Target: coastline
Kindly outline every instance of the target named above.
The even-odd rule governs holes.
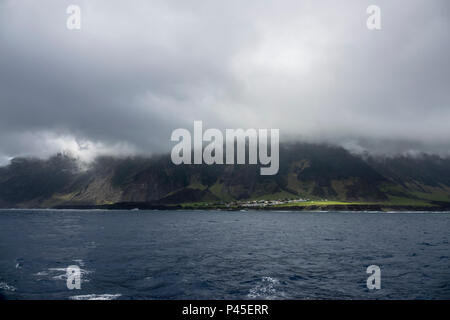
[[[385,212],[443,212],[450,211],[450,204],[446,203],[438,203],[428,206],[404,205],[372,204],[344,204],[316,205],[270,206],[251,207],[239,205],[232,206],[219,204],[159,204],[143,202],[124,202],[120,203],[97,205],[62,205],[46,208],[39,209],[53,209],[92,210],[158,210],[163,211],[186,210],[210,210],[233,211],[298,211],[351,211],[360,212],[364,211]],[[16,208],[19,209],[31,209],[29,208]]]

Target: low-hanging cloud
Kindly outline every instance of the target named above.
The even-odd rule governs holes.
[[[331,1],[271,1],[137,0],[132,2],[104,0],[90,1],[26,1],[1,0],[0,8],[0,161],[19,155],[45,156],[67,147],[77,155],[89,148],[88,159],[98,153],[153,153],[169,150],[171,130],[180,127],[191,128],[194,120],[202,120],[206,126],[221,128],[278,128],[284,138],[334,143],[358,150],[368,149],[372,152],[401,152],[411,150],[445,153],[450,149],[450,87],[450,3],[446,0],[427,1],[423,0]],[[381,7],[383,29],[373,32],[366,28],[366,8],[373,3]],[[70,31],[66,27],[66,9],[69,4],[79,5],[82,13],[82,29]],[[74,141],[88,147],[76,149]]]

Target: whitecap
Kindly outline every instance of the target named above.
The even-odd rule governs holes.
[[[2,290],[9,291],[13,292],[17,290],[14,286],[10,285],[9,285],[5,282],[0,282],[0,289]]]
[[[67,268],[48,268],[49,271],[64,271],[65,273],[66,269]]]
[[[85,266],[85,264],[83,260],[81,259],[74,259],[73,261],[75,262],[81,267]]]
[[[268,300],[272,299],[283,298],[285,293],[276,290],[280,283],[278,279],[266,276],[262,278],[261,282],[254,287],[249,290],[247,297],[251,299],[268,299]]]
[[[69,297],[70,300],[113,300],[118,298],[123,295],[119,294],[89,294],[87,295],[78,295]]]
[[[40,277],[47,277],[56,280],[66,281],[67,279],[67,268],[48,268],[47,270],[36,273],[33,275]],[[80,268],[81,278],[81,282],[90,282],[86,275],[88,275],[94,272],[93,271]]]

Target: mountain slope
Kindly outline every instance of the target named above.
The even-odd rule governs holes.
[[[174,204],[200,202],[212,203],[250,200],[297,199],[328,200],[365,203],[433,204],[450,202],[450,160],[434,156],[383,158],[365,158],[351,154],[344,149],[330,146],[309,144],[291,144],[280,146],[280,172],[274,176],[261,176],[257,165],[173,165],[168,155],[149,158],[139,157],[120,158],[100,157],[85,170],[80,170],[76,160],[60,154],[46,160],[20,158],[12,160],[11,164],[0,169],[0,207],[39,207],[104,205],[125,202],[141,202],[159,204]]]

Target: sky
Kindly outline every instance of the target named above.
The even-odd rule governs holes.
[[[355,152],[366,151],[377,154],[432,152],[448,156],[450,151],[450,0],[348,0],[344,1],[326,0],[242,0],[136,0],[132,1],[100,0],[82,1],[78,0],[0,0],[0,165],[17,156],[47,157],[57,152],[66,151],[87,161],[101,155],[151,154],[169,151],[173,144],[170,140],[171,132],[178,127],[193,130],[193,120],[202,120],[204,128],[278,128],[283,142],[289,140],[330,143],[343,146]],[[67,7],[73,3],[81,8],[81,30],[67,30]],[[381,30],[368,30],[366,9],[371,4],[381,8]]]

